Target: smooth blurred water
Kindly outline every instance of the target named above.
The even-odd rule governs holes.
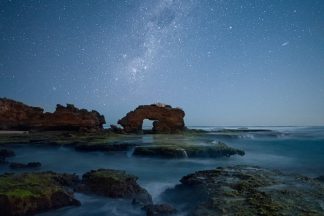
[[[210,132],[203,135],[197,136],[169,135],[144,135],[132,136],[126,141],[146,144],[155,142],[160,143],[183,143],[203,145],[213,145],[214,142],[222,141],[231,146],[242,149],[246,152],[246,156],[235,156],[228,158],[219,158],[213,159],[209,158],[193,159],[157,159],[136,157],[132,157],[130,152],[107,153],[97,152],[77,152],[73,148],[59,147],[32,146],[28,145],[16,145],[9,147],[16,152],[16,157],[9,159],[16,162],[24,162],[37,161],[41,162],[43,166],[38,170],[49,170],[60,172],[76,173],[80,175],[92,169],[105,168],[119,169],[124,170],[139,177],[139,183],[151,193],[155,202],[161,202],[159,195],[167,188],[176,185],[182,176],[198,170],[211,169],[220,166],[237,165],[235,164],[255,165],[268,168],[280,169],[284,172],[304,174],[313,177],[320,175],[324,175],[324,127],[287,127],[255,128],[258,129],[270,129],[275,131],[243,133],[235,134],[235,136],[224,136],[216,131],[222,127],[200,127]],[[43,215],[142,215],[145,213],[140,208],[132,206],[129,201],[111,199],[90,195],[76,194],[77,198],[81,201],[82,207],[69,207],[42,214]],[[1,164],[0,169],[0,173],[10,171],[7,166]]]

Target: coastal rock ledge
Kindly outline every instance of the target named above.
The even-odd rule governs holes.
[[[45,112],[42,108],[29,106],[20,102],[5,98],[0,98],[0,130],[53,130],[88,131],[98,131],[103,129],[103,124],[105,124],[105,118],[96,111],[88,111],[84,109],[79,109],[70,104],[65,107],[58,104],[56,108],[55,112],[51,113]]]
[[[182,109],[178,108],[173,108],[169,105],[166,105],[158,103],[157,104],[145,105],[138,106],[135,110],[130,112],[124,117],[118,121],[118,124],[122,125],[126,133],[137,133],[142,132],[143,119],[153,120],[153,126],[152,131],[158,133],[176,133],[181,131],[185,129],[184,119],[185,113]]]

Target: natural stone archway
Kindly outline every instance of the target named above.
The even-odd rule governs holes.
[[[157,104],[153,104],[151,105],[144,105],[138,106],[135,110],[130,112],[124,117],[118,121],[118,125],[119,124],[123,126],[125,132],[130,133],[135,133],[142,132],[143,119],[153,120],[153,129],[152,127],[153,132],[162,133],[175,133],[184,130],[185,126],[184,121],[185,112],[179,108],[173,108],[169,105]]]

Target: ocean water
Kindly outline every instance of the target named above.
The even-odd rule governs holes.
[[[92,169],[107,168],[124,170],[139,177],[139,184],[147,189],[157,204],[162,202],[161,193],[166,189],[175,186],[183,176],[198,170],[210,169],[221,166],[240,165],[253,165],[280,170],[286,173],[296,173],[314,177],[324,174],[324,127],[249,127],[249,129],[262,129],[266,131],[224,133],[219,131],[224,127],[191,127],[195,129],[202,129],[209,132],[199,136],[167,135],[154,135],[150,134],[131,136],[123,141],[147,144],[156,142],[171,143],[185,143],[201,145],[212,145],[220,140],[231,146],[245,151],[245,156],[234,156],[227,158],[173,159],[160,159],[133,157],[130,152],[105,153],[101,152],[78,152],[71,148],[61,147],[51,147],[23,145],[15,145],[10,147],[16,152],[16,157],[9,159],[16,162],[40,161],[43,166],[38,171],[49,170],[60,172],[76,173],[80,175]],[[80,207],[68,207],[40,214],[44,216],[69,215],[146,215],[139,207],[133,206],[126,200],[112,199],[76,193],[76,197],[83,203]],[[1,165],[0,173],[11,171],[7,166]],[[236,129],[239,127],[230,127],[226,129]],[[179,215],[184,214],[180,211]]]

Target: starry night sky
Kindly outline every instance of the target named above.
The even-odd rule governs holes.
[[[73,1],[53,0],[0,0],[0,97],[6,97],[22,101],[30,105],[45,107],[46,111],[53,111],[57,103],[72,103],[79,107],[97,110],[105,115],[108,123],[114,123],[126,113],[140,104],[148,104],[160,102],[182,107],[186,112],[186,125],[324,125],[324,0],[290,0],[256,1],[231,0],[227,1],[163,0],[126,1],[118,0],[103,1],[77,0]]]

